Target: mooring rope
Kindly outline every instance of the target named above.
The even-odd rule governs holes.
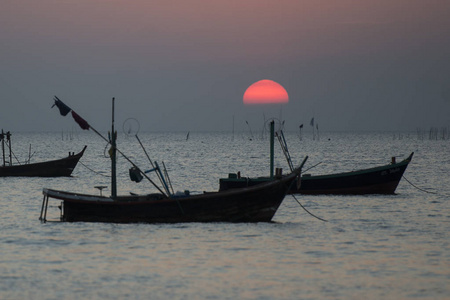
[[[112,177],[109,175],[101,174],[101,173],[94,170],[90,168],[86,165],[84,164],[80,161],[78,162],[92,172],[98,175],[100,175],[106,177]]]
[[[320,162],[316,164],[301,172],[304,173],[308,171],[313,168],[314,168],[323,162]]]
[[[428,191],[420,188],[416,186],[411,182],[404,176],[402,176],[407,182],[417,189],[424,192],[432,194],[436,194],[438,193]]]
[[[307,213],[316,218],[322,221],[327,222],[328,222],[328,221],[317,216],[316,216],[307,210],[298,200],[294,195],[291,195],[296,201]]]

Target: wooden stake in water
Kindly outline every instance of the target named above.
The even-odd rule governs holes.
[[[245,121],[248,126],[248,127],[250,131],[251,136],[251,140],[253,140],[253,134],[249,123],[247,122],[249,121]]]

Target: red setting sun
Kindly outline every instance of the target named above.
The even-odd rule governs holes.
[[[289,99],[287,91],[285,90],[283,86],[271,80],[264,79],[256,82],[249,86],[245,92],[243,97],[243,101],[245,105],[258,104],[277,104],[288,103]]]

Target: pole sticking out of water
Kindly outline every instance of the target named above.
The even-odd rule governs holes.
[[[235,117],[233,114],[232,132],[232,141],[234,141],[234,125]]]
[[[253,140],[253,134],[249,123],[247,122],[249,121],[245,121],[249,128],[251,136],[251,140]]]
[[[312,126],[313,134],[313,140],[315,140],[315,136],[314,123],[314,117],[313,117],[310,122],[310,126]]]

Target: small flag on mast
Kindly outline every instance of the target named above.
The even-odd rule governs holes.
[[[66,116],[69,112],[72,112],[72,116],[74,119],[83,130],[88,130],[90,127],[90,125],[74,111],[60,100],[58,97],[54,96],[55,103],[51,107],[57,106],[62,116]]]
[[[88,130],[90,127],[90,125],[82,118],[75,112],[72,109],[72,116],[74,119],[83,130]]]
[[[66,116],[71,110],[71,108],[69,107],[61,101],[58,97],[54,96],[55,103],[52,106],[52,108],[56,105],[58,108],[62,116]]]

